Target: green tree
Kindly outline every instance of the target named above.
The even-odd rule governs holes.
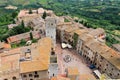
[[[25,28],[24,21],[22,19],[21,25],[24,29]]]
[[[76,48],[77,43],[78,39],[78,34],[74,33],[73,40],[73,48]]]
[[[7,37],[8,39],[9,35],[5,34],[1,36],[1,40],[5,40],[3,41],[7,42]]]
[[[16,11],[12,13],[12,18],[16,18],[16,17],[18,14],[18,12]]]
[[[20,43],[20,46],[22,46],[26,44],[26,42],[23,38]]]
[[[29,14],[32,14],[33,13],[31,7],[29,10]]]
[[[30,34],[30,39],[33,40],[33,36],[31,31]]]
[[[37,41],[37,39],[32,39],[32,43],[36,43]]]
[[[42,18],[45,19],[47,15],[46,12],[44,12]]]

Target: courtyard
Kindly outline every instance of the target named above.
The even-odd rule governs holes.
[[[66,74],[65,71],[66,68],[70,67],[74,67],[78,68],[80,76],[81,75],[85,74],[85,75],[89,74],[87,75],[92,74],[92,72],[87,65],[82,57],[73,50],[71,49],[62,49],[60,44],[58,42],[56,45],[56,51],[58,62],[58,74],[62,74],[62,75]]]

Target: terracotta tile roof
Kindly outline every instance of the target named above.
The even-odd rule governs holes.
[[[21,10],[18,15],[18,17],[22,17],[26,15],[24,14],[29,11],[27,10]]]
[[[119,53],[109,47],[105,44],[99,42],[95,40],[90,40],[92,41],[88,41],[85,45],[89,47],[92,51],[96,52],[100,55],[102,56],[113,65],[119,69],[120,69],[120,57]]]
[[[33,13],[31,14],[29,14],[29,10],[25,10],[24,8],[24,10],[20,10],[19,15],[18,13],[18,18],[23,17],[27,17],[25,16],[29,17],[27,16],[33,16],[41,14],[45,13],[44,12],[44,11],[48,14],[52,14],[54,12],[51,10],[46,10],[42,8],[40,8],[36,10],[32,10]],[[37,12],[38,12],[38,13],[37,14]]]
[[[51,51],[52,44],[50,43],[52,43],[51,39],[47,37],[48,38],[43,38],[40,40],[39,40],[37,44],[33,44],[32,48],[36,48],[32,50],[31,54],[33,59],[36,60],[40,60],[38,59],[42,60],[46,59],[50,60],[48,59],[49,57],[49,55]],[[35,53],[37,54],[34,54]]]
[[[118,53],[114,50],[110,48],[109,47],[109,51],[108,49],[105,53],[102,53],[101,56],[102,56],[109,62],[113,65],[120,70],[120,57],[119,53]]]
[[[71,24],[66,24],[68,25],[64,24],[66,25],[61,25],[57,26],[58,31],[59,30],[63,30],[67,29],[71,27]]]
[[[61,22],[63,23],[59,23],[57,24],[58,28],[60,26],[68,25],[72,25],[72,22]]]
[[[36,60],[38,61],[25,61],[20,63],[20,73],[24,73],[38,71],[47,70],[48,69],[48,65],[44,64],[44,62],[42,61]]]
[[[11,48],[11,45],[10,44],[4,43],[4,48]]]
[[[38,79],[41,80],[51,80],[47,78],[42,78],[44,79]]]
[[[20,53],[19,48],[15,49],[14,49],[7,52],[3,53],[0,54],[1,64],[0,62],[1,67],[0,65],[0,71],[4,72],[5,70],[5,72],[8,71],[12,71],[18,69],[19,69],[19,65]]]
[[[4,42],[1,42],[0,40],[0,48],[3,48],[4,46]]]
[[[81,40],[86,44],[90,41],[94,40],[94,39],[91,35],[87,34],[85,33],[87,32],[84,32],[78,35]]]
[[[79,72],[77,68],[75,67],[69,67],[67,68],[68,74],[69,75],[79,75]]]
[[[37,14],[37,12],[36,14],[37,10],[31,10],[35,13],[29,14],[29,10],[20,10],[19,14],[18,15],[18,19],[20,17],[33,16]]]
[[[88,31],[80,30],[76,30],[75,33],[77,33],[79,36],[82,41],[83,39],[83,41],[87,47],[91,49],[92,51],[96,52],[102,56],[108,61],[112,64],[119,69],[120,69],[120,57],[119,53],[107,46],[106,44],[102,43],[101,43],[98,41],[88,33],[86,32]],[[102,31],[102,30],[103,29],[99,30]]]
[[[21,67],[20,73],[24,73],[29,72],[38,71],[47,70],[49,66],[50,60],[50,54],[52,45],[52,41],[51,38],[45,37],[47,38],[43,38],[38,41],[38,43],[32,45],[32,49],[33,49],[31,53],[32,57],[32,61],[25,61],[20,63],[20,69]]]
[[[89,32],[85,29],[79,29],[77,30],[76,30],[73,32],[79,35],[80,35],[84,33],[85,34]]]
[[[0,66],[0,71],[2,71],[2,73],[12,71],[19,70],[19,60],[15,60],[17,61],[10,61],[6,63],[2,64],[1,68]]]
[[[108,50],[108,47],[103,43],[101,43],[94,39],[92,39],[88,41],[84,44],[92,50],[92,51],[100,53],[106,50]]]
[[[96,79],[93,75],[89,74],[80,74],[79,79],[77,80],[96,80]]]
[[[14,54],[20,54],[20,48],[14,48],[16,49],[11,49],[3,52],[3,53],[0,54],[0,56],[6,56]]]
[[[59,76],[55,76],[57,77],[52,77],[51,80],[70,80],[70,79],[65,77]]]
[[[118,50],[119,52],[120,50],[120,44],[113,44],[112,46]]]
[[[12,36],[8,38],[7,39],[9,43],[10,43],[22,40],[23,39],[30,39],[30,32],[26,32],[26,33],[19,34],[14,36]],[[39,38],[40,36],[39,34],[38,36],[39,32],[37,31],[32,31],[33,37],[34,38]]]
[[[30,23],[34,24],[30,27],[41,26],[44,24],[45,24],[44,19],[41,18],[41,17],[37,17],[39,18],[36,18],[30,21],[32,22]]]
[[[105,32],[105,30],[101,28],[96,28],[98,29],[95,29],[89,32],[89,34],[93,36],[97,36],[101,34],[104,34]]]
[[[39,31],[32,31],[33,38],[35,39],[39,39],[40,37],[41,36]]]
[[[48,13],[53,13],[53,11],[51,10],[46,10],[42,8],[39,8],[38,11],[39,14],[43,14],[45,11],[48,15]]]
[[[66,29],[64,30],[69,33],[79,29],[80,28],[76,26],[72,26]]]
[[[23,39],[30,38],[30,36],[29,32],[24,33],[20,34],[13,36],[12,36],[8,38],[7,39],[9,43],[19,41]]]
[[[10,71],[11,65],[10,63],[7,63],[5,64],[0,67],[0,71],[3,71],[1,72],[6,71]]]

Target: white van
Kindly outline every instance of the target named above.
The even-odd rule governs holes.
[[[97,70],[94,70],[93,73],[97,79],[100,79],[102,74]]]

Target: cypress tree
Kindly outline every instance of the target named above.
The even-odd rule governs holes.
[[[33,13],[31,8],[30,10],[29,8],[29,14],[32,14]]]
[[[45,19],[47,15],[46,12],[44,12],[42,18]]]
[[[33,36],[31,31],[30,34],[30,39],[33,40]]]

